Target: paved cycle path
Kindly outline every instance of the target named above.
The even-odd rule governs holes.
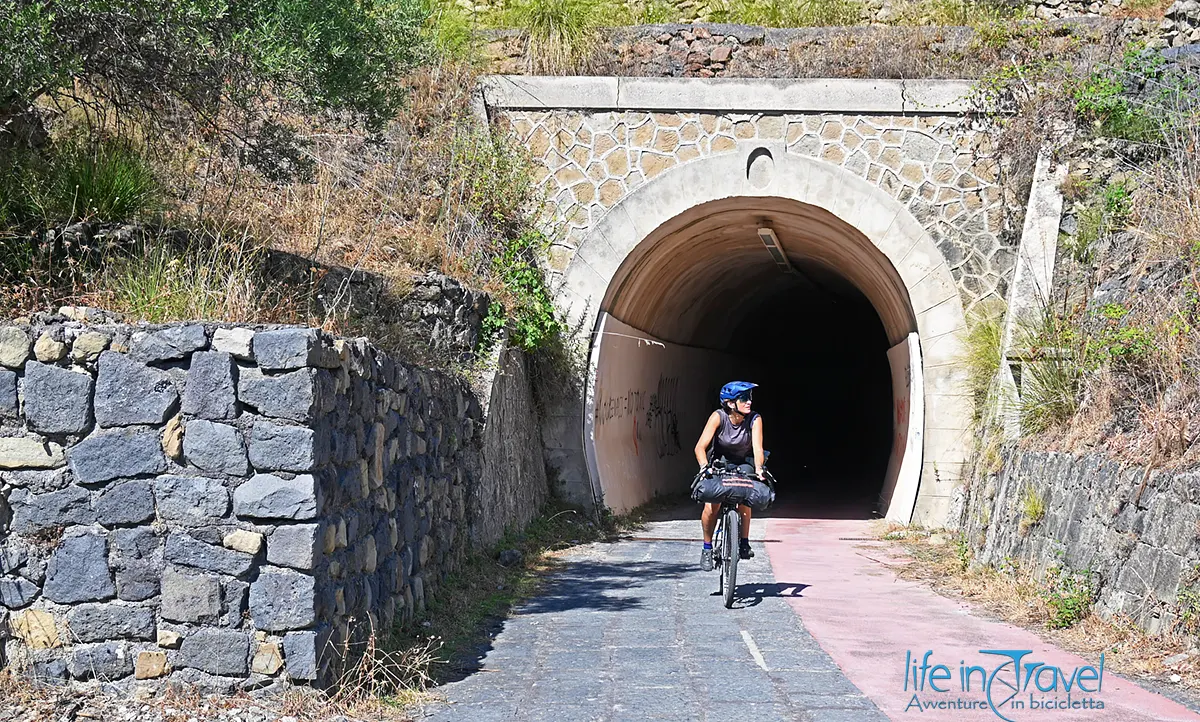
[[[547,582],[540,595],[517,608],[480,662],[480,671],[436,690],[446,701],[427,708],[428,721],[488,722],[506,720],[568,722],[665,720],[863,722],[887,719],[844,675],[808,633],[787,601],[787,595],[802,593],[793,585],[780,585],[773,576],[764,543],[756,543],[757,558],[738,564],[739,601],[732,611],[724,608],[717,591],[718,573],[699,571],[698,520],[652,522],[632,540],[584,545],[571,552],[563,569]],[[752,529],[761,541],[766,525],[759,521]]]
[[[980,654],[980,650],[1029,650],[1020,662],[1027,672],[1037,663],[1062,670],[1061,678],[1070,679],[1077,668],[1098,663],[1061,650],[1024,628],[974,615],[967,604],[939,595],[921,583],[899,579],[890,567],[899,563],[890,544],[863,540],[876,530],[870,521],[825,519],[783,518],[768,519],[767,534],[781,543],[767,545],[775,575],[806,584],[802,597],[788,599],[808,630],[853,682],[893,720],[978,720],[982,721],[1071,720],[1141,722],[1200,720],[1200,715],[1105,669],[1098,693],[1090,694],[1074,685],[1070,698],[1050,670],[1024,679],[1012,701],[1002,703],[1012,691],[1004,687],[1009,671],[1000,669],[992,698],[998,709],[914,709],[914,694],[920,703],[945,701],[986,702],[978,673],[965,694],[959,670],[963,664],[982,666],[989,676],[1007,658],[997,655]],[[947,692],[914,688],[911,678],[905,690],[906,654],[910,652],[920,661],[931,651],[929,665],[947,664],[951,679],[937,683]],[[1080,708],[1034,708],[1048,700],[1080,702]],[[1104,703],[1103,709],[1082,707],[1084,698]]]
[[[1200,720],[1190,709],[1105,670],[1101,693],[1086,696],[1104,701],[1104,709],[987,709],[912,709],[913,689],[904,690],[906,652],[933,654],[931,664],[944,663],[954,670],[950,686],[956,693],[961,662],[995,668],[1003,658],[980,656],[979,649],[1031,650],[1025,659],[1059,667],[1069,676],[1076,667],[1095,663],[1057,649],[1024,629],[973,615],[965,604],[944,598],[918,583],[900,580],[889,566],[897,562],[889,545],[863,540],[874,532],[871,522],[783,517],[755,521],[756,559],[739,564],[737,605],[726,611],[717,592],[718,574],[699,571],[697,520],[655,522],[628,541],[584,545],[571,551],[563,568],[546,583],[540,595],[516,608],[479,662],[480,670],[437,690],[443,701],[426,708],[427,722],[715,720],[870,722],[878,720],[1116,720],[1132,722]],[[937,694],[926,688],[920,700],[983,700],[977,674],[970,694]],[[1066,697],[1062,694],[1041,694],[1028,687],[1016,699]]]

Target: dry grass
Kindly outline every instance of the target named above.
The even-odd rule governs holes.
[[[1092,612],[1067,629],[1049,630],[1054,611],[1044,597],[1045,586],[1029,572],[1016,566],[1004,571],[980,565],[964,565],[957,546],[949,543],[931,544],[930,539],[936,537],[914,536],[897,542],[909,560],[898,572],[901,577],[926,584],[944,596],[963,600],[985,614],[1033,631],[1050,643],[1088,658],[1096,658],[1103,651],[1107,668],[1129,676],[1161,678],[1171,674],[1181,675],[1180,685],[1200,692],[1200,658],[1194,657],[1168,667],[1163,659],[1195,647],[1196,637],[1173,633],[1149,635],[1123,616],[1105,620]]]
[[[1163,18],[1167,9],[1173,4],[1175,0],[1126,0],[1120,7],[1116,9],[1112,16],[1122,18],[1159,19]]]
[[[214,722],[231,719],[229,715],[244,712],[271,719],[289,716],[303,722],[323,722],[339,715],[349,715],[373,722],[408,722],[413,719],[402,706],[383,701],[347,703],[311,689],[297,688],[268,699],[255,698],[245,693],[226,695],[201,695],[193,691],[167,689],[156,695],[134,694],[134,706],[128,698],[107,694],[94,687],[53,687],[37,684],[6,671],[0,671],[0,697],[4,719],[16,722],[58,722],[65,719],[126,719],[131,706],[141,707],[141,719],[168,722]]]
[[[244,229],[273,247],[329,265],[359,268],[403,282],[417,269],[438,268],[481,286],[490,284],[489,252],[510,225],[518,223],[532,192],[519,157],[507,146],[494,146],[471,117],[470,96],[477,79],[468,65],[445,64],[417,70],[406,79],[407,105],[380,139],[353,128],[309,118],[292,118],[313,169],[311,181],[276,182],[208,146],[194,143],[195,152],[177,161],[169,170],[181,199],[178,216]]]

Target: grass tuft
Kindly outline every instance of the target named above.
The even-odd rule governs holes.
[[[729,0],[722,6],[718,6],[712,17],[713,21],[781,28],[796,27],[816,27],[857,25],[864,15],[864,5],[858,0]]]
[[[289,304],[277,305],[277,295],[284,290],[269,283],[262,275],[264,250],[246,235],[212,236],[197,234],[180,244],[175,239],[163,237],[144,242],[133,252],[111,259],[92,282],[91,299],[95,305],[123,313],[135,319],[156,323],[185,320],[218,319],[235,322],[259,321],[277,314],[276,307],[287,308]]]
[[[606,11],[613,8],[595,0],[516,0],[503,15],[507,23],[526,32],[528,39],[528,55],[532,73],[539,74],[570,74],[580,72],[591,54],[599,44],[598,30],[604,23]]]

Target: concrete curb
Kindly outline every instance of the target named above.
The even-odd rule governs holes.
[[[966,80],[810,79],[670,78],[640,78],[575,76],[559,77],[500,75],[481,79],[487,106],[510,109],[579,109],[620,111],[629,110],[672,112],[829,113],[896,114],[962,114],[971,110],[975,82]]]

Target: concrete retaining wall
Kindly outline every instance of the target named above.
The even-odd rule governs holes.
[[[1200,472],[1152,471],[1148,476],[1144,467],[1120,465],[1097,454],[1078,456],[1062,453],[1009,450],[1001,473],[976,483],[971,490],[964,527],[977,561],[994,565],[1015,562],[1042,575],[1053,565],[1094,572],[1099,587],[1096,609],[1103,615],[1126,614],[1150,632],[1170,629],[1178,615],[1178,593],[1189,585],[1197,585],[1196,573],[1200,570]],[[1027,494],[1037,494],[1045,503],[1045,516],[1039,522],[1026,521],[1023,500]]]
[[[524,524],[546,496],[537,423],[524,374],[502,374],[489,404],[503,423],[486,425],[481,403],[462,380],[396,361],[362,340],[340,340],[306,328],[236,328],[194,324],[157,327],[79,323],[56,317],[49,325],[0,329],[0,662],[62,680],[173,680],[222,691],[290,682],[328,684],[337,673],[337,651],[412,615],[467,552],[495,541],[509,524]],[[505,353],[509,368],[521,369],[525,359],[516,351]],[[523,505],[497,505],[495,498],[523,497]],[[520,457],[516,468],[498,462]]]

